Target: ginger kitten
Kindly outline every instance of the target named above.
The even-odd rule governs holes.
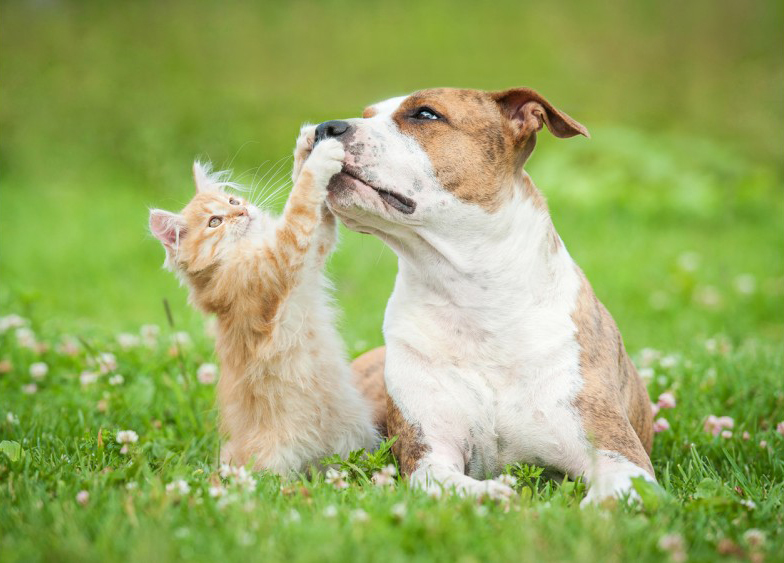
[[[330,304],[329,285],[322,272],[325,259],[336,241],[336,218],[325,208],[326,187],[331,177],[341,170],[345,150],[336,140],[324,140],[313,148],[313,127],[303,128],[295,150],[294,187],[279,219],[223,189],[229,185],[197,163],[193,166],[197,194],[180,214],[154,209],[150,213],[150,229],[166,249],[165,266],[177,274],[189,289],[189,301],[202,311],[218,316],[216,350],[222,368],[217,390],[222,432],[229,436],[221,451],[221,461],[243,466],[252,460],[254,469],[268,469],[278,473],[300,471],[327,455],[376,446],[380,437],[372,422],[373,406],[352,383],[352,375]]]

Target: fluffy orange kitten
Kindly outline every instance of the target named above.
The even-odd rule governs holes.
[[[229,440],[221,449],[221,461],[243,466],[252,460],[255,469],[268,469],[280,473],[302,470],[327,455],[376,446],[380,438],[372,422],[372,406],[351,382],[352,375],[335,322],[322,269],[326,257],[336,242],[336,222],[324,204],[329,179],[341,170],[345,150],[337,140],[324,140],[312,148],[314,128],[304,128],[295,148],[294,185],[281,217],[277,218],[223,189],[229,185],[197,163],[193,166],[197,194],[180,214],[155,209],[150,212],[150,229],[166,249],[165,266],[176,273],[188,286],[190,302],[201,310],[218,316],[216,349],[222,367],[217,391],[223,431]]]

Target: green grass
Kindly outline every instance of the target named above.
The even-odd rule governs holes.
[[[487,6],[466,2],[354,3],[334,0],[279,4],[138,2],[122,7],[94,2],[3,2],[0,14],[0,315],[22,314],[48,350],[37,353],[20,346],[13,329],[0,334],[0,360],[12,365],[0,378],[0,560],[285,560],[667,560],[660,538],[679,533],[690,558],[701,561],[743,556],[776,560],[784,550],[784,437],[774,429],[784,416],[784,161],[781,156],[784,70],[779,50],[784,14],[781,3],[647,2],[593,4],[564,0],[536,9],[505,0]],[[424,496],[401,481],[392,489],[379,488],[354,475],[350,488],[338,491],[318,477],[288,484],[271,475],[256,474],[257,488],[214,500],[207,491],[219,481],[214,387],[197,383],[195,370],[215,358],[202,318],[190,309],[174,277],[160,268],[164,252],[146,232],[147,207],[179,208],[191,196],[190,163],[197,155],[236,170],[240,181],[284,176],[299,124],[358,114],[367,103],[422,87],[442,85],[496,88],[531,85],[591,129],[592,139],[556,140],[544,133],[527,168],[547,198],[558,232],[615,318],[639,366],[644,347],[678,359],[653,362],[651,397],[670,389],[679,401],[675,410],[662,412],[672,427],[656,437],[652,460],[666,495],[641,506],[579,510],[583,486],[538,478],[536,468],[517,468],[520,495],[508,505]],[[373,238],[346,232],[329,265],[342,315],[341,330],[353,356],[382,342],[381,322],[396,270],[394,254]],[[108,374],[86,387],[78,378],[100,351],[116,353],[124,383],[112,387]],[[159,345],[122,350],[114,338],[119,331],[137,332],[144,322],[163,327]],[[702,428],[709,414],[734,417],[732,438],[713,437]],[[183,350],[183,367],[167,352],[173,330],[188,331],[194,343]],[[22,393],[36,360],[50,366],[35,395]],[[56,346],[67,334],[83,340],[75,357],[60,354]],[[123,455],[113,437],[128,428],[141,438]],[[164,490],[175,479],[186,479],[192,489],[183,499]],[[753,547],[743,535],[755,527],[768,536],[763,547]],[[170,301],[176,328],[168,327],[162,300]],[[86,506],[75,501],[80,490],[90,492]]]

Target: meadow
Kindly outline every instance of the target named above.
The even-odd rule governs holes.
[[[66,560],[413,560],[704,561],[726,559],[779,560],[784,552],[784,335],[784,65],[779,54],[784,8],[776,2],[612,2],[599,6],[564,0],[533,10],[505,0],[486,7],[474,3],[429,1],[379,5],[338,0],[316,3],[137,2],[120,7],[96,2],[4,2],[0,7],[0,559],[7,561]],[[537,467],[509,466],[520,494],[508,503],[428,496],[387,475],[394,458],[383,451],[343,462],[346,477],[282,479],[271,474],[222,471],[216,459],[219,446],[210,322],[190,309],[173,275],[161,269],[163,250],[146,231],[148,207],[179,208],[191,197],[190,164],[196,156],[234,170],[237,181],[262,187],[276,210],[285,202],[291,151],[300,123],[358,115],[366,104],[420,88],[445,85],[497,89],[520,85],[532,86],[590,129],[592,139],[556,140],[543,133],[527,168],[546,197],[560,236],[617,322],[655,403],[661,404],[652,461],[663,490],[639,490],[646,503],[579,509],[584,485],[547,479]],[[381,322],[396,270],[395,256],[378,241],[346,230],[329,266],[347,348],[352,356],[382,343]]]

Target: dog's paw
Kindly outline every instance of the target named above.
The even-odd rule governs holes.
[[[513,488],[494,480],[480,481],[481,486],[474,495],[480,498],[489,498],[493,500],[505,500],[510,498],[516,494]]]
[[[331,178],[342,170],[345,151],[342,143],[334,139],[325,139],[317,144],[305,164],[305,168],[312,174],[316,187],[325,190],[328,183]]]
[[[581,508],[593,505],[598,506],[603,506],[606,504],[612,504],[622,499],[626,498],[627,503],[632,504],[636,502],[641,502],[640,496],[634,488],[631,480],[631,476],[627,474],[602,475],[601,478],[590,485],[587,494],[580,504]]]

